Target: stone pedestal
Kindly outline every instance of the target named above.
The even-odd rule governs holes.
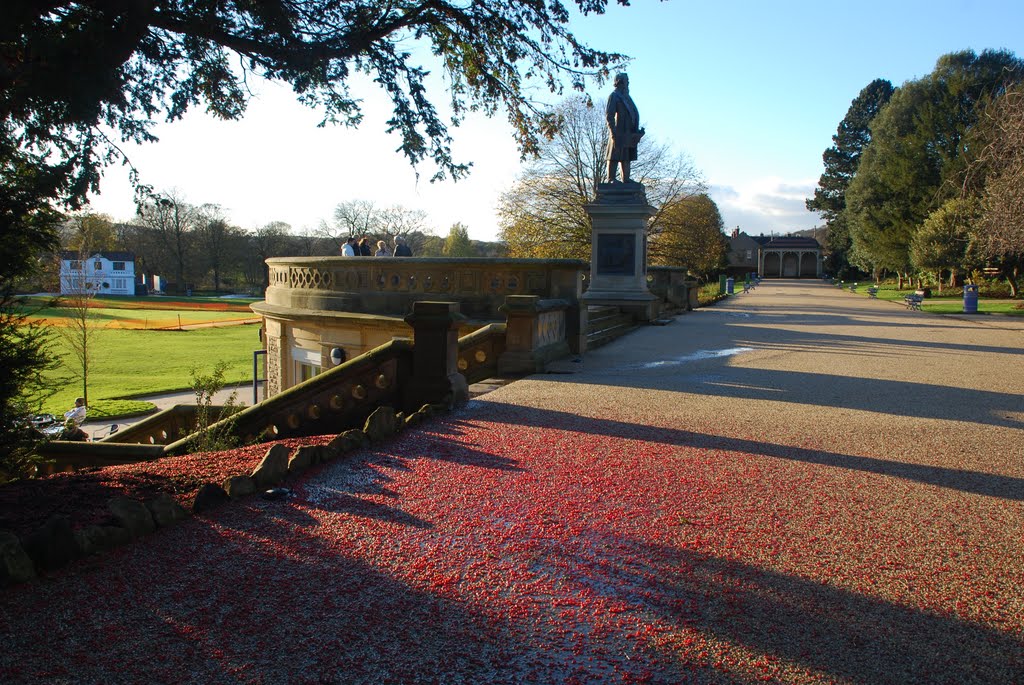
[[[413,304],[413,313],[404,319],[414,329],[413,374],[406,387],[404,400],[407,407],[418,407],[425,403],[445,403],[451,406],[468,401],[468,387],[466,379],[458,370],[458,330],[465,318],[460,312],[458,303],[448,302],[428,302],[420,301]]]
[[[644,185],[635,182],[598,184],[596,201],[584,206],[592,222],[591,284],[582,299],[586,305],[611,305],[633,314],[637,319],[646,321],[656,318],[658,312],[657,297],[648,290],[646,264],[646,230],[648,221],[657,211],[647,203]]]

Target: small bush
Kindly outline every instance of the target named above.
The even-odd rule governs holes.
[[[239,445],[240,441],[233,431],[233,421],[224,421],[240,411],[242,407],[238,401],[236,392],[232,392],[226,403],[218,410],[213,407],[213,397],[225,387],[225,376],[228,366],[226,362],[219,361],[210,375],[201,375],[194,366],[190,371],[192,381],[191,386],[195,393],[197,406],[195,431],[189,447],[193,452],[213,452],[231,449]]]

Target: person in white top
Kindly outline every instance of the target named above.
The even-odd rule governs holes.
[[[356,256],[355,247],[355,242],[356,240],[354,236],[350,236],[342,247],[342,256],[348,257],[352,257]]]
[[[80,397],[75,400],[75,406],[64,414],[65,421],[72,421],[77,428],[79,426],[85,421],[87,412],[84,398]]]

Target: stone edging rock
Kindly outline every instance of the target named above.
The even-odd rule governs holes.
[[[115,525],[90,525],[76,530],[66,516],[54,515],[38,529],[20,539],[12,533],[0,530],[0,587],[32,580],[41,571],[55,570],[77,558],[104,552],[187,518],[190,514],[170,494],[163,493],[145,502],[122,496],[107,501]],[[354,429],[343,432],[323,446],[301,446],[292,451],[280,444],[273,445],[251,474],[230,476],[221,484],[207,483],[200,488],[193,501],[191,514],[202,514],[232,500],[243,498],[275,486],[314,466],[330,462],[351,451],[384,441],[406,428],[418,425],[425,419],[448,412],[445,404],[425,404],[421,409],[407,416],[387,406],[381,406],[368,417],[362,430]]]

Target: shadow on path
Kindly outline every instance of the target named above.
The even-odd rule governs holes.
[[[990,474],[936,466],[907,463],[876,458],[809,449],[760,441],[696,433],[670,428],[635,424],[605,419],[595,419],[565,412],[500,404],[489,408],[487,400],[475,400],[460,418],[470,421],[474,418],[517,425],[581,432],[595,436],[603,436],[719,451],[732,451],[878,474],[969,493],[1024,502],[1024,478]],[[458,426],[458,416],[452,426]]]

